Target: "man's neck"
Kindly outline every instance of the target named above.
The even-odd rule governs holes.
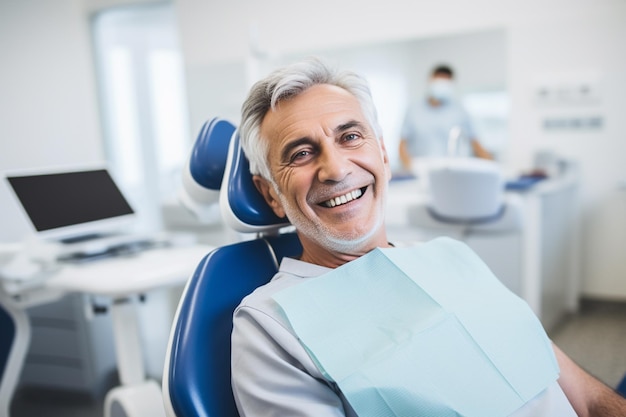
[[[432,97],[428,97],[428,102],[430,106],[434,107],[438,107],[442,105],[442,102]]]
[[[303,252],[299,260],[306,262],[330,268],[336,268],[360,257],[366,254],[377,247],[393,247],[385,238],[381,240],[381,244],[372,243],[362,248],[358,248],[353,251],[347,252],[341,252],[327,249],[311,243],[311,242],[302,241]]]

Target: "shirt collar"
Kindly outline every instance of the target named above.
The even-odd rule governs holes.
[[[316,277],[328,272],[332,271],[332,268],[324,267],[319,265],[306,262],[292,258],[284,257],[282,260],[279,268],[279,272],[284,272],[298,277],[307,278]],[[398,243],[390,243],[392,247],[401,247],[410,246],[404,242]]]
[[[319,265],[313,264],[292,258],[284,257],[281,262],[280,266],[279,271],[287,273],[304,278],[315,277],[319,276],[332,270],[331,268],[324,267]]]

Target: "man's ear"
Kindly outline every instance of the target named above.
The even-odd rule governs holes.
[[[253,175],[252,179],[257,189],[261,194],[264,198],[267,203],[278,217],[283,218],[286,216],[285,211],[271,183],[266,179],[261,176],[257,175]]]

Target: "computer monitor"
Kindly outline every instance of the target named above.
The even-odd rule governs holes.
[[[35,233],[41,237],[64,241],[120,231],[124,227],[128,227],[135,218],[134,211],[105,167],[70,170],[44,170],[26,173],[5,173],[5,179],[8,183],[11,192]]]

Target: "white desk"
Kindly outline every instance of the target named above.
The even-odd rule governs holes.
[[[105,416],[152,417],[165,416],[159,384],[146,378],[135,304],[138,295],[154,289],[184,284],[192,274],[201,259],[214,248],[203,245],[165,247],[146,250],[132,255],[101,259],[79,264],[63,264],[45,279],[34,283],[10,284],[7,292],[20,300],[26,305],[31,305],[39,300],[45,301],[69,292],[79,292],[112,297],[113,302],[111,308],[118,369],[121,385],[108,392],[105,402]]]
[[[205,245],[190,245],[166,247],[146,250],[131,255],[106,258],[99,260],[73,264],[67,264],[43,283],[45,289],[69,292],[82,292],[108,296],[115,298],[143,292],[156,288],[184,283],[188,278],[204,255],[211,251],[213,247]]]

